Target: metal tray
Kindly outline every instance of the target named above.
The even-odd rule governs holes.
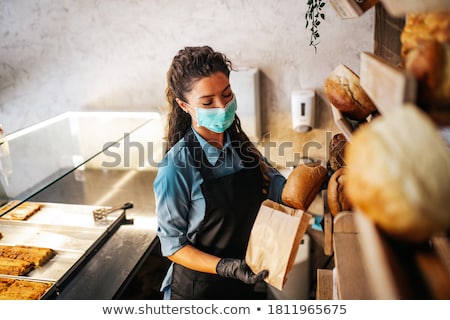
[[[38,224],[44,224],[83,227],[96,227],[105,228],[115,222],[121,213],[120,211],[112,212],[106,219],[96,222],[94,219],[93,214],[93,210],[104,207],[98,206],[81,205],[39,202],[41,205],[41,209],[26,220],[24,221],[13,221],[15,222],[19,222],[23,224],[33,223]],[[5,221],[11,221],[10,219]]]
[[[71,275],[107,238],[125,219],[125,211],[112,213],[104,220],[96,222],[93,218],[92,210],[98,208],[93,206],[43,203],[42,209],[25,221],[0,220],[0,232],[4,235],[0,241],[0,245],[22,245],[52,248],[57,254],[43,266],[33,270],[26,275],[15,277],[19,279],[50,282],[54,283],[53,288],[40,299],[44,299],[54,293]],[[2,277],[7,275],[0,275]]]
[[[0,231],[4,237],[0,240],[0,244],[9,245],[25,245],[51,248],[55,250],[75,250],[86,251],[105,231],[105,229],[99,228],[86,228],[65,226],[49,225],[29,224],[25,225],[10,221],[0,221]]]

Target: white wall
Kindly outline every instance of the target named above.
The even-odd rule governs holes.
[[[284,141],[289,139],[299,146],[310,138],[325,142],[325,131],[335,130],[322,88],[324,79],[338,63],[344,63],[359,73],[359,52],[373,49],[373,9],[356,19],[342,20],[328,2],[325,8],[326,19],[319,27],[321,42],[316,53],[309,45],[309,31],[305,29],[306,0],[225,0],[219,1],[203,0],[2,0],[0,6],[0,122],[8,133],[67,111],[92,110],[165,111],[165,75],[171,60],[178,50],[187,45],[208,45],[227,54],[236,66],[258,67],[262,73],[261,83],[263,116],[263,131],[270,134],[272,140]],[[320,117],[319,128],[307,134],[296,134],[290,127],[290,91],[304,87],[313,88],[319,93]]]

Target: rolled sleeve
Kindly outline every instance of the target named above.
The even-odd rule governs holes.
[[[156,212],[158,224],[157,232],[161,242],[161,249],[164,256],[170,256],[188,243],[187,235],[189,223],[187,218],[189,211],[189,191],[183,174],[180,174],[178,166],[166,165],[173,162],[169,161],[164,164],[159,166],[157,176],[154,183],[154,188],[156,204]]]
[[[156,203],[156,213],[158,226],[157,233],[161,243],[161,251],[164,256],[170,256],[183,247],[188,244],[195,244],[197,232],[200,224],[203,219],[205,210],[205,203],[201,188],[203,180],[198,170],[195,170],[195,166],[188,150],[184,145],[178,145],[170,150],[159,165],[157,174],[154,184],[154,191]]]
[[[278,203],[282,203],[282,192],[284,187],[286,183],[286,179],[284,175],[283,175],[275,168],[271,166],[269,166],[269,170],[267,174],[270,179],[270,183],[268,193],[268,199],[269,199]]]
[[[275,175],[271,178],[271,182],[269,187],[268,198],[271,200],[281,204],[282,202],[282,192],[284,187],[286,183],[286,179],[283,175],[279,174],[281,175]]]

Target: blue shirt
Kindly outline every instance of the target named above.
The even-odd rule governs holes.
[[[184,139],[180,139],[168,152],[158,166],[158,173],[154,182],[154,189],[156,204],[156,211],[158,226],[157,233],[161,243],[161,251],[164,256],[170,256],[187,244],[195,244],[198,228],[204,217],[206,205],[201,186],[203,179],[195,164]],[[200,144],[210,164],[214,167],[213,174],[217,178],[237,172],[244,167],[239,155],[231,143],[228,135],[225,136],[225,142],[222,149],[218,149],[207,142],[193,128],[194,133]],[[274,201],[281,203],[281,193],[286,181],[285,177],[274,168],[270,166],[268,175],[271,180],[268,197]],[[170,283],[170,277],[172,268],[170,268],[162,287]],[[223,153],[223,161],[217,162],[222,151]]]

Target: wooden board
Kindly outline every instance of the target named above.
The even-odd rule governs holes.
[[[448,244],[448,237],[445,244],[442,238],[434,240],[435,245],[431,245],[427,242],[422,244],[406,243],[390,237],[382,232],[368,217],[361,213],[354,212],[355,224],[358,231],[361,248],[361,259],[367,271],[367,278],[375,299],[450,299],[450,276],[443,256],[448,257],[450,253],[450,248]],[[435,248],[439,242],[440,250]]]
[[[402,69],[391,64],[384,59],[368,52],[361,52],[360,83],[363,88],[374,103],[381,114],[388,114],[394,108],[398,108],[407,103],[415,103],[417,92],[417,79],[411,74]]]
[[[383,299],[400,299],[400,294],[396,287],[394,275],[391,271],[391,267],[389,264],[388,257],[385,253],[385,247],[376,230],[372,222],[362,214],[358,213],[354,213],[356,227],[360,235],[361,246],[364,248],[361,252],[362,254],[360,258],[367,267],[367,280],[373,291],[376,298]]]
[[[324,215],[324,254],[330,257],[333,253],[333,221],[332,216],[330,212],[326,212]]]
[[[340,212],[334,219],[334,244],[335,262],[337,277],[337,290],[339,299],[348,300],[354,300],[352,299],[363,300],[372,299],[373,295],[368,280],[366,266],[361,258],[362,254],[361,247],[359,241],[359,236],[355,227],[353,213],[351,212]]]
[[[335,265],[335,281],[334,288],[337,292],[336,299],[367,299],[388,300],[435,299],[450,300],[450,233],[435,235],[431,240],[420,244],[404,242],[389,236],[376,226],[372,220],[362,213],[347,211],[340,213],[334,217],[333,228],[333,238]]]
[[[378,0],[366,0],[361,3],[355,0],[329,0],[329,1],[335,10],[339,15],[343,19],[356,18],[360,16],[380,1]]]
[[[450,0],[380,0],[386,9],[391,15],[400,17],[405,15],[409,13],[420,12],[425,12],[446,10],[450,10]]]
[[[347,119],[332,103],[331,105],[331,109],[334,120],[337,126],[341,131],[344,135],[347,140],[347,141],[351,141],[352,134],[354,129],[353,128],[349,119]]]
[[[333,271],[328,269],[317,269],[317,276],[316,299],[318,300],[333,300]]]
[[[432,238],[432,242],[434,247],[436,251],[443,263],[446,269],[448,274],[450,274],[450,240],[448,236],[444,234],[440,234],[442,235],[437,235]]]
[[[329,0],[329,1],[335,10],[339,15],[342,19],[356,18],[363,14],[363,11],[360,6],[358,6],[357,2],[354,0]]]

